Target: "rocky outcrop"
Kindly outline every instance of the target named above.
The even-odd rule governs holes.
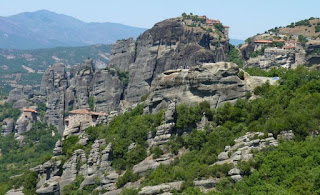
[[[11,103],[24,99],[24,100],[31,99],[34,95],[34,94],[33,90],[31,86],[20,86],[10,91],[8,99],[8,102]]]
[[[166,165],[170,163],[170,162],[174,160],[175,155],[171,154],[166,154],[160,157],[161,158],[153,159],[152,157],[148,157],[143,161],[139,163],[133,167],[133,172],[137,174],[143,175],[148,171],[153,170],[160,166],[160,164],[162,164]]]
[[[6,119],[2,121],[1,136],[6,136],[10,134],[14,131],[14,120],[11,118],[6,118]]]
[[[90,91],[92,91],[91,82],[93,78],[95,70],[95,68],[92,59],[86,59],[82,64],[78,64],[72,67],[70,71],[70,74],[68,82],[68,88],[66,92],[65,105],[65,110],[78,109],[84,109],[88,108],[88,104],[90,95]]]
[[[16,122],[15,129],[15,134],[19,136],[28,131],[31,129],[33,124],[38,120],[37,115],[37,107],[34,106],[29,108],[31,111],[23,111]]]
[[[240,79],[237,75],[239,73],[239,69],[237,65],[233,63],[220,62],[218,63],[212,63],[196,66],[190,69],[182,69],[166,71],[156,78],[150,90],[150,94],[147,99],[145,111],[149,113],[156,112],[167,107],[171,101],[175,101],[179,103],[183,103],[190,104],[199,103],[203,101],[208,101],[212,107],[216,107],[226,102],[232,102],[240,98],[244,97],[247,90],[244,81]]]
[[[53,151],[53,155],[56,156],[58,156],[62,154],[62,145],[61,140],[58,140],[55,145],[55,147]]]
[[[81,188],[86,187],[84,186],[95,184],[98,177],[100,181],[99,189],[103,189],[109,191],[116,189],[115,183],[119,176],[111,167],[112,153],[111,144],[105,145],[105,140],[96,140],[92,146],[89,155],[87,159],[85,152],[81,149],[74,151],[74,152],[71,158],[69,158],[63,166],[63,172],[59,184],[61,192],[65,186],[71,184],[75,179],[77,175],[82,175],[85,179],[81,184]]]
[[[21,99],[17,101],[13,104],[13,108],[20,109],[27,107],[31,106],[30,105],[30,101],[29,103],[26,99]]]
[[[13,189],[7,192],[6,191],[6,195],[24,195],[23,191],[22,193],[23,188],[18,188],[20,189]]]
[[[50,160],[41,165],[38,166],[31,169],[30,170],[38,173],[39,180],[37,184],[37,188],[36,193],[38,194],[49,195],[47,194],[54,195],[58,195],[59,193],[60,187],[59,182],[60,178],[59,173],[60,170],[62,165],[62,161],[54,157]]]
[[[45,97],[45,101],[47,106],[47,110],[43,120],[47,123],[51,124],[57,127],[60,133],[62,133],[64,129],[65,102],[66,96],[65,92],[68,86],[68,81],[67,76],[64,65],[60,63],[51,66],[47,69],[42,79],[41,85],[40,89],[41,95]]]
[[[242,179],[242,171],[236,167],[239,161],[247,161],[254,158],[253,151],[261,151],[261,150],[271,146],[276,147],[278,146],[278,140],[274,138],[273,134],[271,133],[266,134],[261,132],[255,132],[249,133],[249,132],[244,135],[234,140],[235,144],[232,146],[225,146],[225,150],[218,155],[218,162],[214,163],[220,165],[225,163],[229,164],[233,164],[235,167],[228,172],[228,174],[236,183]],[[290,131],[283,131],[278,135],[278,139],[291,140],[294,138],[294,134]]]
[[[91,94],[94,99],[95,105],[95,109],[96,111],[100,111],[109,112],[115,110],[119,107],[120,101],[121,98],[123,93],[124,87],[118,76],[115,74],[109,73],[111,72],[106,70],[102,70],[95,73],[92,83],[92,90]]]
[[[135,53],[136,49],[135,40],[132,38],[128,38],[130,39],[120,40],[119,40],[115,43],[112,46],[111,54],[109,64],[108,66],[115,69],[125,72],[129,71],[129,67],[135,60]]]
[[[190,27],[183,21],[178,18],[173,18],[158,23],[152,28],[144,33],[136,39],[135,58],[134,63],[131,64],[129,68],[130,72],[130,80],[126,94],[126,99],[130,102],[136,103],[140,101],[140,97],[148,93],[151,84],[156,77],[158,75],[167,70],[182,68],[188,68],[203,63],[223,61],[227,60],[226,53],[228,49],[228,40],[224,34],[220,34],[220,39],[218,34],[214,31],[210,33],[202,28]]]
[[[52,177],[50,180],[46,181],[42,187],[36,190],[36,193],[40,195],[60,195],[60,190],[59,181],[60,177],[59,176],[55,176],[56,177]]]
[[[274,48],[269,48],[265,49],[264,54],[254,58],[250,58],[246,63],[246,67],[251,68],[251,67],[255,67],[263,69],[269,69],[273,67],[277,67],[290,68],[294,65],[296,60],[295,61],[296,52],[293,50],[286,50]]]
[[[139,193],[137,194],[142,195],[152,195],[166,193],[167,191],[167,193],[174,189],[176,190],[180,190],[183,182],[181,181],[177,181],[179,182],[174,182],[152,186],[143,187]]]

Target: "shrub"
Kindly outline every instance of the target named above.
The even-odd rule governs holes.
[[[119,188],[123,187],[123,186],[129,182],[134,182],[138,180],[140,178],[138,174],[134,174],[131,169],[128,169],[123,176],[120,177],[117,181],[116,186]]]
[[[153,155],[154,160],[155,159],[161,157],[163,154],[163,150],[159,147],[152,147],[150,151]]]

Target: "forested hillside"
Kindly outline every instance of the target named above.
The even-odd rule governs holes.
[[[320,79],[320,72],[303,67],[299,67],[295,70],[289,69],[273,69],[269,72],[250,70],[251,74],[277,76],[281,78],[278,86],[272,86],[267,83],[255,89],[253,94],[248,94],[246,99],[239,99],[233,106],[229,103],[215,110],[210,109],[206,101],[191,108],[183,104],[177,106],[177,114],[175,118],[175,133],[166,144],[164,148],[154,147],[148,151],[146,147],[149,132],[155,133],[155,128],[160,125],[165,113],[143,115],[143,102],[134,110],[115,117],[109,124],[96,127],[91,127],[85,130],[88,135],[88,144],[84,146],[77,144],[80,138],[72,136],[63,141],[63,155],[58,157],[64,161],[73,155],[74,151],[80,149],[88,152],[97,139],[105,139],[107,143],[112,141],[112,167],[121,175],[116,184],[118,188],[123,187],[122,194],[136,194],[145,186],[151,186],[176,181],[183,181],[181,189],[170,191],[174,194],[204,194],[194,186],[193,181],[208,178],[219,178],[220,182],[215,187],[216,191],[207,194],[319,194],[319,172],[318,167],[320,163],[318,137],[320,118]],[[238,163],[244,177],[242,181],[236,183],[228,176],[228,172],[233,164],[213,165],[218,159],[218,154],[224,150],[225,146],[234,144],[234,139],[248,132],[257,132],[272,133],[275,137],[282,131],[292,130],[295,136],[293,141],[279,141],[279,147],[269,147],[259,152],[254,152],[254,158],[246,162],[242,161]],[[158,158],[167,153],[177,155],[173,161],[166,165],[160,165],[157,169],[148,172],[143,176],[133,173],[132,167],[150,155],[154,158]],[[40,141],[33,146],[32,141],[36,132],[51,132],[51,130],[39,131],[45,127],[40,124],[36,124],[32,131],[25,134],[31,142],[26,141],[26,145],[18,151],[41,149],[37,154],[36,159],[47,159],[47,149],[52,149],[54,141]],[[11,149],[17,150],[22,145],[16,145],[12,137],[5,137],[0,143],[10,143],[14,145],[8,149],[6,145],[0,145],[4,156],[0,157],[3,174],[10,175],[15,169],[6,170],[8,163],[17,162]],[[88,194],[101,185],[99,180],[81,190],[79,188],[84,179],[82,175],[78,175],[74,183],[64,188],[64,194]],[[24,186],[25,194],[33,194],[35,190],[35,183],[25,181],[26,176],[21,176],[23,182],[16,182],[14,187]],[[196,125],[201,119],[203,112],[209,121],[203,130],[196,130]],[[1,194],[4,194],[16,179],[12,180],[2,180]],[[140,181],[140,187],[136,189],[125,189],[126,183]],[[135,143],[134,149],[127,150],[131,143]],[[249,98],[253,95],[257,98]],[[28,170],[20,166],[22,170]],[[99,193],[96,189],[93,193]]]

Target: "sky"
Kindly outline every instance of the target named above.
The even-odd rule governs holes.
[[[320,17],[320,0],[218,0],[134,0],[61,0],[0,0],[1,5],[0,10],[0,16],[8,16],[17,14],[23,12],[31,12],[44,9],[58,13],[72,16],[86,22],[114,22],[137,27],[150,28],[156,23],[168,18],[180,16],[184,12],[196,15],[205,15],[210,18],[214,19],[218,19],[225,25],[230,26],[230,37],[236,39],[242,39],[242,40],[277,26],[285,26],[293,22],[312,17]]]

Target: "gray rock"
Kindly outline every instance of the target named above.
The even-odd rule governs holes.
[[[179,103],[185,103],[190,105],[206,101],[213,107],[215,108],[226,102],[234,102],[236,99],[244,97],[247,90],[244,81],[240,80],[238,76],[239,69],[237,65],[233,63],[219,62],[221,63],[213,63],[200,65],[189,69],[167,71],[161,74],[154,80],[150,89],[150,94],[147,99],[145,104],[149,109],[149,113],[153,113],[165,108],[167,108],[170,101],[175,100]]]
[[[68,86],[67,74],[66,73],[65,68],[63,64],[59,63],[60,64],[55,64],[49,67],[45,72],[42,79],[40,90],[41,94],[45,97],[45,101],[47,105],[47,109],[46,113],[44,117],[44,122],[51,124],[58,128],[59,132],[62,134],[64,127],[65,100],[65,93]]]
[[[241,172],[240,169],[236,168],[231,169],[228,173],[228,175],[232,176],[233,175],[240,175]]]
[[[123,93],[123,85],[122,83],[116,74],[113,74],[106,70],[102,70],[96,72],[93,78],[92,85],[92,95],[94,98],[96,107],[96,111],[102,111],[109,112],[115,110],[119,107],[121,97]]]
[[[79,150],[74,151],[72,156],[64,163],[63,168],[63,173],[59,182],[60,187],[60,191],[62,191],[64,187],[65,186],[71,184],[75,179],[78,173],[80,174],[83,173],[81,169],[79,171],[78,163],[80,162],[84,164],[87,162],[86,156],[85,152],[81,149],[77,149]]]
[[[13,108],[20,109],[25,108],[30,106],[30,103],[25,99],[21,99],[19,100],[13,104]]]
[[[228,42],[227,33],[221,33],[222,36],[220,40],[218,34],[214,32],[210,33],[201,29],[191,29],[183,22],[176,18],[157,23],[152,29],[148,30],[140,36],[138,37],[137,41],[135,60],[130,66],[130,80],[126,94],[127,94],[126,99],[130,102],[136,103],[140,101],[140,97],[148,93],[151,85],[156,76],[167,70],[182,68],[186,68],[206,62],[212,62],[225,61],[227,58],[225,54],[228,49]],[[219,42],[221,44],[215,44]]]
[[[7,118],[3,120],[2,125],[1,132],[1,136],[6,136],[12,133],[14,129],[14,122],[12,118]]]
[[[242,176],[240,175],[234,175],[230,177],[232,178],[234,182],[238,182],[242,180]]]
[[[34,94],[33,90],[31,86],[20,86],[10,91],[8,98],[8,102],[11,103],[24,99],[29,99],[33,98]]]
[[[119,190],[115,190],[104,193],[103,195],[117,195],[121,194],[122,190],[123,189],[117,189]]]
[[[129,71],[129,66],[134,62],[135,58],[135,40],[132,38],[128,38],[130,39],[120,40],[119,40],[115,43],[112,46],[111,54],[109,64],[108,66],[124,72]]]
[[[142,174],[149,170],[153,170],[157,168],[157,167],[161,164],[157,162],[152,159],[151,160],[143,161],[136,165],[134,165],[133,170],[133,172],[138,174]]]
[[[55,147],[53,151],[53,154],[56,156],[58,156],[62,154],[62,145],[61,140],[58,140],[55,145]]]
[[[207,189],[209,189],[215,187],[216,184],[220,182],[220,179],[218,178],[213,178],[211,179],[202,180],[194,181],[195,188],[196,187],[203,187]]]
[[[20,189],[12,189],[5,193],[7,194],[4,195],[24,195],[23,191],[22,193],[23,188],[18,188]]]
[[[176,109],[176,104],[177,103],[173,102],[171,103],[170,103],[165,113],[165,123],[171,123],[175,121]]]
[[[221,152],[218,156],[218,160],[220,160],[220,161],[228,159],[229,157],[227,152]]]
[[[182,185],[182,182],[172,182],[172,183],[156,185],[157,186],[149,186],[143,187],[139,193],[137,194],[142,195],[152,195],[164,193],[170,192],[173,189],[180,190]]]
[[[55,176],[57,177],[54,177],[44,183],[41,187],[42,188],[37,189],[36,192],[37,194],[42,195],[60,195],[60,190],[59,181],[60,177],[59,176]]]

